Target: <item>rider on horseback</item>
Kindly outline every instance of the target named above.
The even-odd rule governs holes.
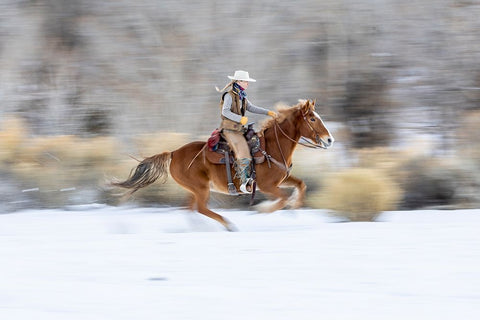
[[[250,193],[253,181],[250,177],[251,174],[250,169],[252,158],[246,141],[244,135],[248,119],[245,114],[247,110],[253,113],[269,115],[276,118],[276,112],[253,105],[247,98],[245,90],[248,88],[249,82],[256,82],[256,80],[249,77],[249,72],[238,70],[233,75],[227,77],[232,80],[220,91],[217,87],[217,91],[222,92],[229,88],[230,90],[222,94],[220,106],[221,106],[221,115],[222,121],[220,127],[224,137],[234,152],[236,160],[235,165],[236,172],[241,181],[240,190],[245,193]]]

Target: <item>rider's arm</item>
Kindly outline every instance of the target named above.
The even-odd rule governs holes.
[[[253,113],[268,115],[269,110],[266,109],[261,107],[256,106],[253,104],[247,99],[247,110]]]
[[[225,94],[224,99],[224,101],[222,109],[222,115],[227,118],[238,123],[240,123],[242,116],[234,113],[231,110],[232,100],[232,96],[231,98],[230,94]]]

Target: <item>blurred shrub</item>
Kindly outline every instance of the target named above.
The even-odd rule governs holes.
[[[402,207],[406,209],[416,209],[424,207],[439,206],[448,206],[451,208],[470,207],[474,207],[479,200],[478,191],[480,184],[480,178],[477,170],[468,161],[456,158],[442,159],[422,157],[414,159],[407,163],[402,169],[405,173],[405,178],[403,182],[403,187],[405,191],[405,196],[402,202]]]
[[[27,130],[25,129],[26,127],[24,123],[21,119],[15,117],[6,118],[1,124],[0,139],[0,163],[11,163],[17,161],[17,157],[19,153],[22,144],[25,140]]]
[[[118,156],[121,149],[121,145],[114,137],[106,136],[99,136],[87,139],[79,139],[75,142],[76,146],[75,145],[76,153],[73,149],[69,159],[84,165],[89,165],[93,163],[99,163],[111,166],[112,161],[118,159]]]
[[[82,6],[81,1],[48,0],[43,5],[47,6],[46,15],[46,19],[44,19],[44,27],[45,33],[49,40],[56,44],[61,48],[68,50],[72,50],[81,43],[81,39],[78,33],[76,24],[82,13]]]
[[[66,166],[74,166],[85,165],[89,166],[96,164],[109,162],[115,158],[119,154],[120,145],[116,139],[112,137],[101,136],[90,138],[81,138],[71,135],[56,135],[54,136],[43,136],[29,139],[29,141],[24,143],[20,156],[20,160],[24,162],[31,162],[45,164],[51,162],[61,162]]]
[[[353,148],[360,148],[380,146],[385,146],[389,144],[393,135],[393,127],[390,121],[391,116],[386,114],[389,110],[390,103],[387,99],[388,88],[386,79],[380,73],[372,72],[359,72],[350,76],[346,86],[345,98],[341,109],[343,122],[348,124],[348,128],[350,132],[350,138]]]
[[[44,164],[52,162],[59,162],[63,161],[68,162],[71,154],[77,152],[75,140],[76,141],[75,136],[69,135],[57,135],[55,136],[42,136],[29,139],[25,144],[20,155],[22,162],[30,162],[40,164]]]
[[[396,170],[400,162],[404,161],[405,155],[402,155],[401,152],[395,151],[390,148],[386,147],[375,147],[377,148],[360,149],[354,150],[357,157],[357,166],[365,168],[371,168],[381,170],[384,172],[390,173]]]
[[[395,209],[398,201],[401,197],[401,190],[391,179],[378,170],[361,168],[351,168],[331,175],[324,181],[322,189],[317,194],[312,196],[309,201],[312,207],[321,208],[326,208],[334,210],[334,214],[344,217],[352,221],[373,221],[383,211]]]
[[[429,148],[424,145],[417,146],[412,145],[407,149],[394,149],[387,147],[366,148],[353,150],[354,157],[356,158],[356,167],[367,168],[377,170],[388,176],[398,184],[402,185],[405,180],[408,173],[404,170],[406,164],[420,157],[423,157],[425,150]]]
[[[404,196],[400,203],[400,208],[407,209],[417,209],[426,207],[437,206],[456,208],[466,208],[475,207],[480,201],[480,196],[477,191],[480,186],[480,175],[476,161],[472,156],[475,150],[470,149],[470,143],[464,144],[462,148],[468,148],[470,152],[465,151],[461,152],[462,158],[452,156],[437,158],[431,156],[431,146],[423,144],[419,145],[412,144],[408,149],[376,148],[356,150],[357,166],[379,170],[394,180],[404,191]]]
[[[297,148],[293,156],[293,161],[292,174],[304,181],[307,186],[307,193],[311,193],[316,191],[320,187],[321,183],[335,167],[335,166],[338,161],[337,157],[338,155],[333,152],[321,150],[316,150],[305,148]]]
[[[158,132],[151,134],[145,134],[137,136],[134,140],[141,156],[146,157],[166,151],[172,151],[180,147],[188,142],[188,134],[169,132]]]
[[[109,133],[113,124],[111,123],[112,115],[105,110],[101,109],[96,110],[91,110],[87,112],[84,116],[83,127],[82,131],[91,134],[95,134],[104,135]]]
[[[474,160],[480,167],[480,142],[478,138],[480,135],[480,110],[475,110],[473,111],[469,111],[464,113],[462,120],[460,121],[460,125],[456,132],[456,141],[458,142],[456,146],[462,155],[462,157],[467,157]]]

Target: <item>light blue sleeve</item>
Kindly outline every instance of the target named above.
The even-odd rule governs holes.
[[[261,107],[256,106],[253,104],[247,99],[247,110],[253,113],[262,114],[267,115],[269,110],[266,109]]]

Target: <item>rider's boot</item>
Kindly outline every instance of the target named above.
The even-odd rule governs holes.
[[[250,169],[251,159],[247,158],[243,158],[241,159],[237,159],[235,163],[235,167],[237,175],[240,179],[241,183],[240,187],[240,191],[244,193],[250,193],[252,192],[252,188],[253,180],[250,176]]]

